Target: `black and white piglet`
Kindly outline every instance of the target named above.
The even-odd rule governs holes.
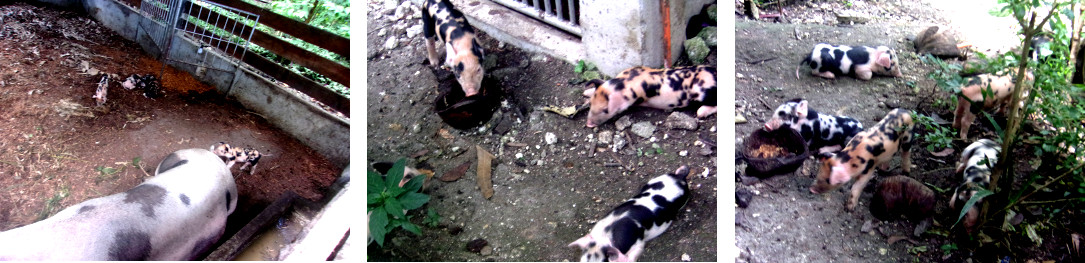
[[[122,84],[122,87],[129,90],[135,89],[139,89],[143,91],[143,95],[148,98],[157,98],[162,96],[163,94],[160,81],[154,75],[148,74],[144,75],[134,74],[127,78]]]
[[[569,244],[568,247],[579,247],[584,251],[580,261],[635,261],[637,256],[642,252],[646,241],[653,239],[663,233],[672,223],[675,219],[677,214],[689,199],[689,189],[685,178],[689,173],[688,166],[682,166],[673,173],[662,175],[652,179],[641,189],[640,193],[617,207],[603,219],[599,220],[588,234]]]
[[[63,261],[90,260],[98,261],[115,260],[133,261],[138,260],[195,260],[204,255],[224,234],[227,218],[236,208],[238,194],[235,182],[222,161],[213,154],[203,149],[178,150],[167,156],[155,169],[155,176],[127,191],[84,201],[69,207],[44,220],[0,233],[0,261],[27,261],[36,260]]]
[[[804,64],[811,68],[811,74],[820,76],[824,78],[832,79],[839,75],[852,75],[863,80],[869,80],[874,75],[901,77],[900,67],[895,52],[886,46],[871,47],[865,46],[852,47],[844,45],[834,46],[824,43],[816,44],[811,52],[796,68],[796,77],[799,78],[799,71]]]
[[[981,189],[987,188],[990,182],[991,169],[997,164],[997,158],[1001,150],[1000,145],[993,141],[988,139],[980,139],[966,147],[963,152],[955,173],[960,174],[963,182],[954,190],[954,194],[949,203],[951,209],[956,209],[961,208]],[[979,205],[982,200],[977,200],[977,202],[966,214],[962,221],[966,231],[971,232],[975,229],[975,225],[978,221],[979,209]]]
[[[827,114],[822,114],[810,108],[807,100],[796,98],[786,102],[777,108],[771,120],[765,123],[765,129],[771,131],[783,126],[790,127],[800,133],[809,148],[820,153],[836,151],[842,149],[851,137],[863,130],[862,123],[855,119],[845,116],[835,116]]]

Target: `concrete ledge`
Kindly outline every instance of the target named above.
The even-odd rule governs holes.
[[[546,54],[572,63],[586,58],[585,49],[579,38],[501,5],[490,1],[474,0],[451,0],[456,7],[466,14],[471,25],[500,41],[511,44],[527,51]]]

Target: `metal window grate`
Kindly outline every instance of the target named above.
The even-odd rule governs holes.
[[[492,0],[526,15],[540,20],[551,25],[575,35],[581,36],[582,32],[579,22],[579,2],[576,0]]]
[[[183,1],[181,5],[181,11],[174,28],[190,35],[203,46],[212,46],[233,57],[240,51],[241,55],[236,58],[243,58],[246,54],[251,37],[260,16],[255,14],[209,1],[203,0]]]

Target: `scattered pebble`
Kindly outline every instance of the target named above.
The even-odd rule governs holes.
[[[545,135],[545,140],[546,144],[551,145],[557,142],[557,138],[556,135],[550,132],[547,132]]]
[[[620,117],[616,122],[615,120],[615,125],[617,129],[617,131],[621,131],[628,127],[632,125],[632,121],[628,115]]]
[[[688,155],[688,151],[687,150],[683,150],[678,153],[678,154],[683,157],[687,156]]]
[[[689,254],[683,253],[681,257],[681,259],[683,262],[687,262],[691,261],[691,258]]]
[[[646,139],[652,136],[652,135],[657,128],[648,121],[643,121],[635,123],[631,127],[631,132],[641,137]]]
[[[862,226],[861,228],[861,232],[868,233],[872,231],[873,231],[873,224],[871,220],[866,220]]]
[[[736,197],[736,203],[740,208],[744,208],[748,207],[749,204],[753,197],[753,193],[745,189],[739,189],[735,191]]]
[[[697,119],[687,114],[675,111],[671,113],[666,119],[664,126],[673,129],[692,130],[696,130],[698,127]]]

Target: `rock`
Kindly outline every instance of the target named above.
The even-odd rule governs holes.
[[[702,29],[696,36],[702,38],[707,46],[713,47],[717,46],[717,28],[710,26]]]
[[[488,256],[492,254],[493,253],[493,249],[492,247],[487,245],[482,248],[480,252],[480,255],[484,256]]]
[[[395,36],[391,36],[393,37],[389,37],[384,44],[383,47],[385,50],[389,50],[393,49],[397,46],[398,42],[398,41]]]
[[[699,152],[699,154],[703,156],[709,156],[713,154],[713,148],[707,147],[703,147]]]
[[[546,144],[551,145],[557,142],[557,138],[555,134],[550,132],[546,132],[544,138]]]
[[[601,131],[598,135],[597,137],[600,144],[604,144],[609,145],[612,141],[613,138],[614,140],[614,133],[611,131]]]
[[[691,259],[690,255],[683,253],[681,256],[681,260],[684,262],[688,262],[692,260]]]
[[[497,64],[497,56],[486,56],[482,63],[483,68],[487,70],[493,69]]]
[[[399,1],[397,0],[385,0],[383,4],[383,8],[386,10],[393,10],[399,5]]]
[[[627,143],[627,141],[623,135],[624,133],[620,134],[615,134],[613,138],[613,143],[611,146],[611,148],[613,152],[617,152],[621,150]]]
[[[873,231],[873,224],[871,220],[866,220],[862,226],[861,228],[861,232],[866,233]]]
[[[748,121],[744,116],[740,114],[736,114],[735,119],[735,123],[738,124],[742,124],[748,122]]]
[[[656,129],[656,127],[646,120],[641,122],[635,123],[631,126],[631,132],[641,137],[646,139],[652,136],[652,135]]]
[[[755,20],[759,19],[760,12],[756,2],[752,0],[745,0],[743,6],[744,4],[744,14],[750,18]]]
[[[666,119],[664,126],[671,129],[696,130],[698,127],[697,119],[687,114],[675,111],[671,113]]]
[[[488,245],[488,243],[486,240],[479,238],[481,239],[476,239],[469,242],[468,242],[466,246],[467,250],[472,252],[479,253],[483,250],[482,249]]]
[[[836,13],[837,19],[840,24],[862,24],[870,21],[870,17],[866,15],[853,10],[846,10],[841,12]]]
[[[753,193],[745,189],[737,189],[735,193],[736,195],[736,204],[741,208],[747,208],[749,204],[753,197]]]
[[[377,36],[382,37],[386,35],[387,34],[387,30],[386,28],[382,28],[378,31]]]
[[[450,235],[455,236],[463,232],[463,228],[458,226],[448,227],[448,231]]]
[[[684,157],[688,155],[688,151],[687,150],[683,150],[678,153],[680,157],[681,156]]]
[[[421,24],[419,24],[410,27],[406,29],[407,37],[409,38],[413,38],[418,35],[421,34],[423,29]]]
[[[684,45],[688,58],[695,64],[701,64],[710,52],[704,40],[698,37],[694,37],[685,41]]]
[[[621,131],[628,127],[632,124],[631,118],[628,116],[621,116],[616,122],[615,120],[615,124],[617,131]]]

